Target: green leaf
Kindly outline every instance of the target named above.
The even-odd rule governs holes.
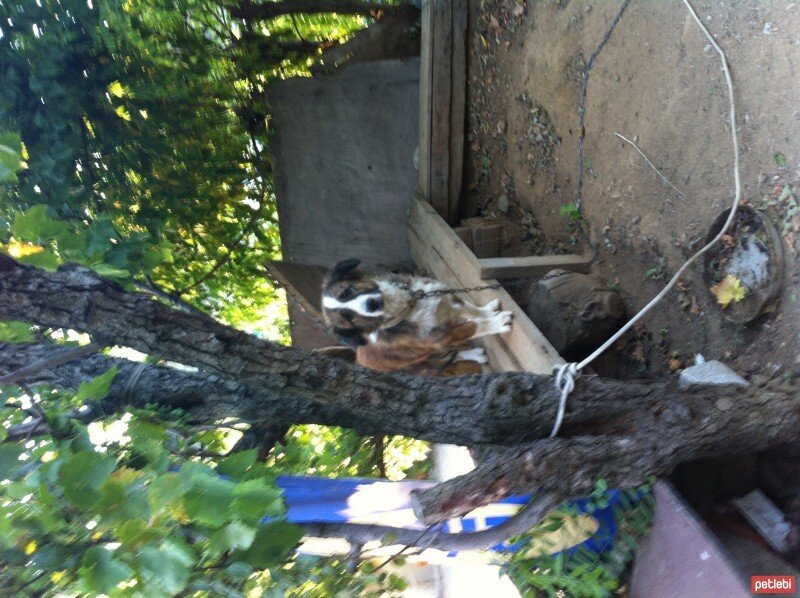
[[[660,267],[657,267],[649,269],[644,273],[644,277],[649,279],[652,278],[658,277],[662,272],[662,268]]]
[[[228,566],[225,570],[226,577],[234,582],[239,583],[247,579],[253,572],[253,568],[245,562],[237,561]]]
[[[0,322],[0,342],[11,343],[24,343],[34,341],[35,337],[30,324],[24,322],[14,321]]]
[[[51,251],[46,249],[37,253],[33,253],[17,258],[19,262],[35,266],[51,272],[55,271],[59,264],[59,258]]]
[[[562,217],[568,218],[570,222],[577,222],[582,219],[582,215],[576,203],[570,203],[562,206],[561,207],[559,212]]]
[[[256,530],[237,521],[233,521],[210,536],[208,554],[213,557],[225,552],[236,549],[246,550],[251,546],[256,534]]]
[[[111,221],[110,216],[103,216],[94,220],[89,230],[86,251],[88,257],[92,258],[104,254],[112,245],[110,240],[118,237]]]
[[[31,560],[35,567],[43,569],[56,570],[63,569],[68,562],[75,557],[74,551],[67,546],[50,543],[36,550],[31,556]]]
[[[85,381],[80,384],[78,391],[76,395],[76,400],[82,403],[93,400],[99,400],[104,398],[108,393],[111,384],[118,371],[118,366],[112,366],[108,371],[101,375],[96,377],[90,381]]]
[[[120,472],[128,473],[135,470],[124,468],[117,471],[100,489],[100,497],[98,502],[94,507],[94,511],[103,516],[104,522],[111,525],[119,524],[138,519],[147,520],[150,516],[150,509],[142,478],[137,478],[132,481],[125,481],[118,479]]]
[[[209,476],[200,474],[191,478],[191,486],[184,498],[184,505],[188,516],[202,524],[212,527],[221,527],[228,519],[228,514],[233,498],[234,483],[215,476]]]
[[[235,453],[226,457],[219,462],[216,469],[220,473],[231,478],[236,481],[242,480],[247,471],[256,462],[258,450],[252,449]]]
[[[93,451],[79,451],[69,456],[60,467],[58,475],[60,484],[66,498],[74,505],[81,508],[88,508],[94,505],[101,498],[99,489],[105,482],[113,471],[117,462],[112,458]]]
[[[25,451],[24,445],[18,444],[2,444],[0,447],[0,481],[14,478],[22,467],[27,463],[18,459]]]
[[[130,551],[137,551],[143,545],[157,540],[163,537],[167,534],[166,530],[162,528],[149,525],[144,521],[140,519],[135,519],[126,522],[115,528],[115,536],[126,549]]]
[[[144,595],[161,592],[173,595],[183,590],[188,581],[195,558],[189,549],[171,540],[165,540],[160,546],[147,545],[138,554],[137,565],[140,579],[144,582],[145,590]]]
[[[0,183],[17,183],[17,178],[16,173],[23,168],[22,155],[22,143],[18,134],[6,131],[0,132]]]
[[[94,546],[86,551],[81,562],[81,577],[88,592],[96,594],[107,594],[119,583],[131,577],[133,570],[120,560],[113,558],[112,552],[102,547]]]
[[[254,540],[249,549],[237,554],[236,559],[245,561],[255,568],[268,568],[281,562],[295,549],[303,535],[303,529],[299,526],[294,525],[284,521],[273,521],[259,527]]]
[[[277,516],[283,512],[283,505],[280,499],[281,490],[276,487],[270,487],[261,479],[254,479],[238,483],[233,490],[234,498],[232,504],[232,509],[235,514],[247,521],[259,521],[268,515]]]
[[[104,277],[114,279],[128,279],[131,277],[130,273],[126,270],[102,263],[98,264],[95,264],[91,266],[96,273]]]
[[[773,157],[776,163],[779,167],[785,167],[787,163],[785,157],[782,153],[778,152],[779,153],[775,153]]]
[[[48,207],[45,203],[33,206],[25,212],[16,214],[11,229],[13,236],[19,240],[35,243],[55,239],[61,236],[71,234],[65,223],[50,216]]]

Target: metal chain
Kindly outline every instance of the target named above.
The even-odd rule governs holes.
[[[412,292],[408,283],[398,282],[391,282],[391,284],[409,291],[413,299],[418,300],[431,297],[451,295],[488,290],[495,290],[503,287],[499,282],[494,284],[467,288],[445,289],[432,290],[427,292],[419,290]],[[570,272],[558,272],[546,275],[535,280],[534,282],[539,282],[559,277],[569,273]]]

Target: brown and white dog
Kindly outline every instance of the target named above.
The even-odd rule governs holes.
[[[512,313],[500,311],[500,302],[495,300],[483,307],[472,305],[456,295],[446,295],[418,298],[413,293],[445,289],[445,285],[435,279],[398,274],[389,274],[374,278],[367,277],[357,269],[360,260],[350,259],[340,262],[329,271],[323,286],[322,307],[325,320],[332,333],[342,342],[357,349],[356,362],[362,366],[381,371],[399,371],[421,375],[456,375],[482,372],[481,364],[487,362],[484,349],[470,347],[469,340],[483,336],[511,331]]]

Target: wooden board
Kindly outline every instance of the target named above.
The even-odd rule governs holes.
[[[433,17],[432,0],[422,0],[421,7],[421,39],[419,85],[420,96],[419,111],[418,168],[418,179],[417,188],[419,193],[425,197],[430,197],[431,145],[431,131],[432,123],[431,110],[432,106],[431,102],[432,94],[431,79],[433,59],[432,35],[433,27]]]
[[[500,279],[534,277],[542,276],[555,269],[562,269],[570,271],[587,272],[592,257],[583,255],[551,255],[549,256],[537,256],[498,258],[484,258],[479,260],[481,279]]]
[[[450,122],[452,71],[452,0],[433,0],[432,8],[433,14],[432,45],[431,99],[432,103],[431,113],[432,117],[431,133],[430,168],[431,172],[430,191],[427,197],[432,206],[447,220],[452,221],[451,214],[449,185],[450,175]]]
[[[450,124],[450,146],[449,199],[448,212],[446,220],[452,225],[459,216],[463,177],[464,147],[466,129],[466,108],[467,54],[467,38],[468,0],[452,0],[452,56],[451,79]]]
[[[297,301],[300,306],[314,319],[321,319],[321,296],[322,282],[326,272],[326,268],[319,266],[307,265],[281,261],[271,261],[266,264],[267,271],[278,284]]]
[[[418,265],[452,288],[464,288],[493,284],[497,281],[480,279],[480,263],[474,255],[429,204],[417,198],[413,202],[409,215],[408,228],[412,257]],[[505,290],[497,289],[470,292],[466,294],[469,300],[478,305],[484,305],[495,298],[500,299],[504,309],[514,313],[514,324],[511,332],[504,335],[496,335],[483,339],[491,365],[497,371],[529,371],[548,375],[556,365],[564,362],[549,342]]]

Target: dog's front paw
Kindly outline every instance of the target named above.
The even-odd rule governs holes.
[[[512,327],[513,317],[513,313],[510,311],[505,311],[499,313],[497,317],[500,322],[500,333],[505,333],[511,331]]]
[[[495,299],[483,307],[483,310],[488,313],[494,315],[499,314],[501,310],[501,303],[499,299]]]

